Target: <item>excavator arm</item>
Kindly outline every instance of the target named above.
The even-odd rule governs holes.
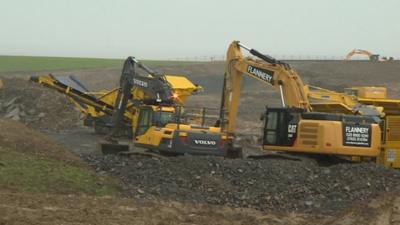
[[[111,140],[113,136],[118,133],[123,125],[123,117],[129,102],[132,98],[132,89],[137,88],[146,94],[147,98],[134,101],[133,104],[138,105],[142,102],[149,104],[167,104],[171,105],[174,104],[173,98],[174,98],[173,90],[166,79],[165,76],[157,73],[141,63],[133,57],[129,57],[125,60],[120,79],[120,87],[115,104],[115,110],[113,116],[114,128],[107,138]],[[147,76],[141,75],[135,71],[138,66],[149,74]]]
[[[226,57],[224,87],[221,107],[222,109],[222,128],[229,134],[233,134],[236,126],[236,119],[240,96],[241,82],[244,74],[245,75],[252,77],[279,90],[281,95],[282,105],[285,107],[292,107],[304,109],[307,111],[311,111],[311,107],[306,94],[304,91],[304,85],[298,74],[287,64],[277,60],[254,49],[248,47],[238,41],[233,41],[229,46]],[[242,52],[242,49],[246,50],[252,55],[258,58],[245,57]]]

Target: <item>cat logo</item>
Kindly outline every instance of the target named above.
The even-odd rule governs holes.
[[[290,133],[295,134],[297,129],[297,125],[295,124],[289,124],[288,127],[288,133]]]

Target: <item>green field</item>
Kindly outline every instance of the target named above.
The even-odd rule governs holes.
[[[79,58],[57,57],[46,57],[24,56],[0,56],[0,73],[15,72],[32,72],[49,71],[72,70],[78,70],[104,68],[122,68],[123,59],[111,59],[89,58]],[[181,61],[168,61],[146,60],[141,61],[149,66],[160,65],[176,65],[193,64],[197,62]]]

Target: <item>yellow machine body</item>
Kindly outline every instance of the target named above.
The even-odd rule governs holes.
[[[350,95],[352,95],[358,98],[375,99],[387,99],[387,91],[386,87],[365,86],[364,86],[360,87],[357,87],[345,88],[345,94]]]
[[[384,128],[385,130],[384,141],[380,157],[377,160],[377,162],[391,168],[400,168],[400,115],[387,115],[384,119]]]
[[[332,104],[340,104],[345,105],[352,110],[342,112],[345,114],[354,114],[357,112],[352,108],[356,105],[362,105],[373,108],[380,112],[379,116],[382,121],[382,128],[380,152],[377,158],[377,163],[393,168],[400,168],[400,99],[387,99],[387,92],[385,87],[367,87],[356,87],[346,88],[344,93],[340,93],[324,89],[314,90],[309,89],[308,96],[312,99],[318,100],[317,102],[321,111],[328,112],[337,112],[337,110],[331,107]],[[331,97],[333,96],[343,96],[343,98]],[[349,101],[345,101],[345,99],[350,99],[354,102]],[[312,103],[313,108],[319,108],[314,106],[314,103]],[[323,96],[330,96],[330,98],[322,97]],[[321,90],[326,90],[323,94]]]
[[[378,124],[372,125],[372,132],[371,143],[369,147],[349,146],[345,146],[343,143],[343,134],[346,133],[342,131],[342,122],[336,121],[331,121],[309,120],[304,119],[299,122],[297,137],[292,146],[287,146],[265,145],[262,147],[266,150],[277,151],[283,151],[303,153],[325,154],[334,155],[352,156],[377,157],[380,153],[380,148],[381,144],[380,137],[380,129]]]
[[[172,116],[175,112],[176,108],[172,107],[146,106],[141,106],[136,112],[132,121],[132,127],[134,131],[135,144],[141,146],[149,148],[157,148],[161,143],[162,139],[168,139],[172,140],[175,132],[179,130],[178,135],[180,137],[187,137],[190,133],[194,131],[206,133],[211,133],[216,135],[220,135],[221,131],[219,127],[202,127],[194,125],[173,123],[166,119],[166,115]],[[157,111],[160,115],[164,115],[163,121],[157,126],[154,122],[154,118]]]
[[[144,105],[139,107],[135,111],[132,122],[133,135],[135,146],[142,147],[149,149],[153,149],[162,152],[184,153],[201,154],[208,154],[224,156],[226,155],[226,145],[225,147],[226,136],[222,134],[219,127],[200,126],[200,125],[178,123],[173,121],[174,116],[176,116],[177,110],[182,110],[182,108],[153,106]]]

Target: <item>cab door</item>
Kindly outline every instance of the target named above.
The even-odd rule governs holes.
[[[293,145],[297,135],[297,126],[299,121],[300,115],[300,110],[293,110],[285,108],[273,108],[267,110],[265,118],[265,122],[263,140],[263,145],[282,146],[291,146]]]
[[[147,107],[140,109],[138,121],[135,134],[135,139],[136,143],[141,144],[150,144],[152,141],[152,135],[148,133],[149,129],[152,127],[152,123],[153,111],[151,108]]]

